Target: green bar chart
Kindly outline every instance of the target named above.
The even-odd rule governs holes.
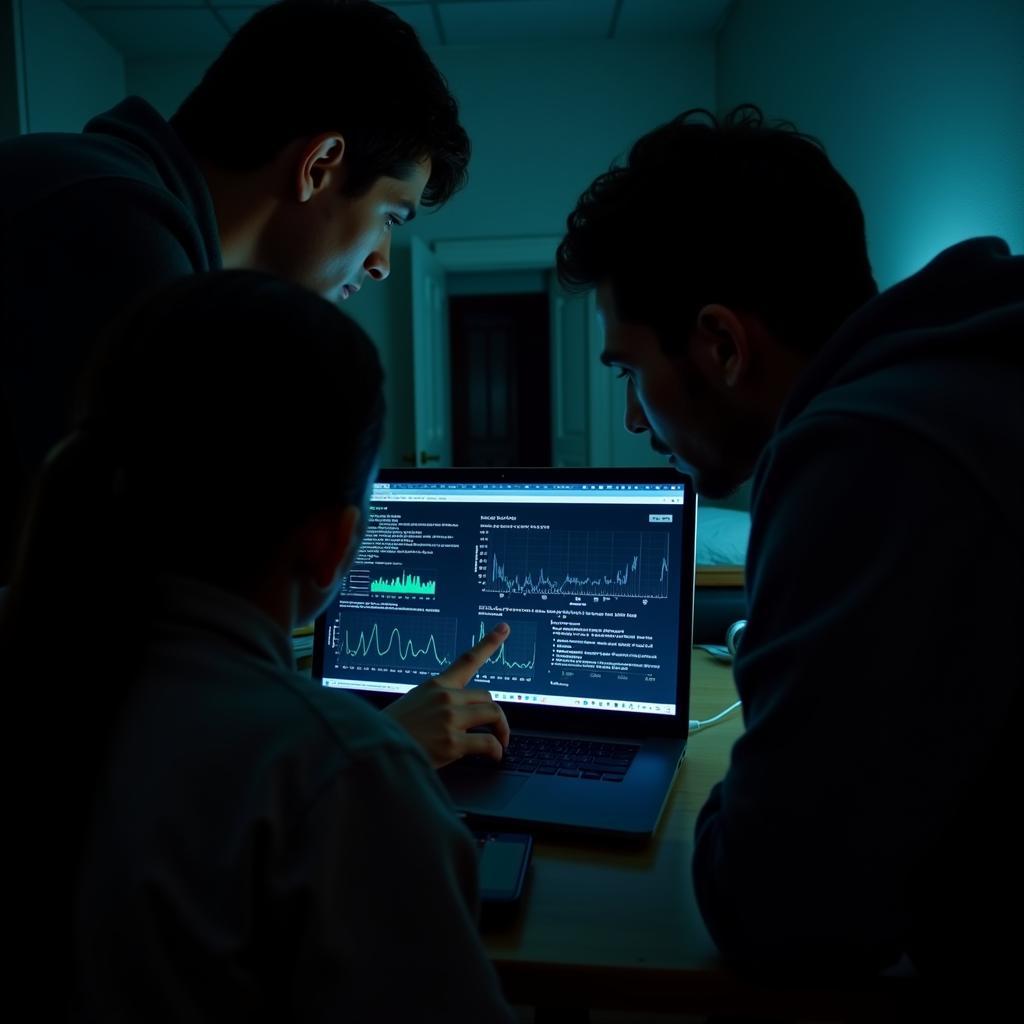
[[[402,575],[389,579],[382,577],[372,580],[370,586],[371,593],[378,594],[393,594],[434,596],[436,592],[436,580],[422,580],[419,575],[407,575],[403,571]]]

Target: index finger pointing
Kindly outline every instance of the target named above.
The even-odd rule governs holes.
[[[437,676],[436,680],[443,685],[463,688],[483,666],[497,651],[507,638],[510,632],[509,626],[505,623],[500,623],[470,649],[458,657],[447,670]]]

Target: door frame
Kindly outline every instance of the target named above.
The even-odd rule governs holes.
[[[437,240],[433,242],[432,249],[446,271],[464,272],[485,272],[544,269],[549,271],[555,267],[555,253],[561,241],[561,236],[528,236],[524,237],[497,237],[477,239],[455,239]]]
[[[556,251],[563,238],[558,235],[543,236],[516,236],[435,240],[430,247],[446,272],[506,272],[524,270],[555,271]],[[591,370],[585,378],[588,389],[588,452],[590,465],[608,465],[610,456],[610,424],[604,410],[610,408],[611,376],[600,371],[599,359],[604,340],[596,326],[594,297],[591,293],[586,299],[591,325],[587,342]],[[558,420],[558,411],[556,407],[552,419],[553,429]],[[600,422],[595,422],[596,410],[601,410]],[[557,379],[553,371],[552,388]]]

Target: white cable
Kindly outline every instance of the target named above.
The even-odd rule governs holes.
[[[737,701],[719,713],[706,720],[689,720],[689,726],[688,730],[690,734],[697,732],[710,726],[716,724],[732,713],[741,706],[741,701]]]
[[[736,654],[740,642],[747,626],[747,620],[741,619],[731,624],[726,635],[726,647],[706,644],[696,645],[712,654],[716,659],[732,661]],[[705,720],[689,720],[687,731],[691,734],[718,723],[741,706],[741,701],[737,701],[721,712]]]

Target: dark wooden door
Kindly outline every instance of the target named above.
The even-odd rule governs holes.
[[[453,296],[450,300],[453,464],[469,466],[520,466],[551,465],[551,413],[549,307],[546,293]]]

